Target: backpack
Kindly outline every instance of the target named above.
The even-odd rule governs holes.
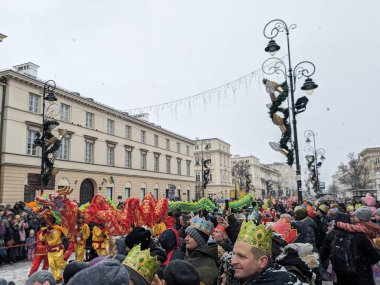
[[[352,234],[335,234],[334,238],[331,244],[331,253],[330,257],[333,268],[336,273],[344,274],[348,275],[357,273],[356,258],[357,249],[354,238]]]

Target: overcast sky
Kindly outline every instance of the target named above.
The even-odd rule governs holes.
[[[104,1],[39,1],[1,1],[0,32],[8,36],[0,45],[0,70],[29,61],[40,65],[38,77],[45,80],[54,79],[58,85],[116,108],[123,110],[163,103],[194,95],[227,83],[261,68],[262,63],[270,56],[263,51],[268,42],[262,32],[266,23],[278,17],[290,24],[297,24],[297,28],[290,33],[292,64],[305,60],[313,61],[317,69],[313,79],[320,86],[310,98],[306,112],[297,116],[303,181],[306,167],[304,147],[304,132],[310,128],[316,133],[317,146],[325,149],[327,158],[321,169],[322,180],[329,184],[333,173],[349,152],[359,153],[365,147],[380,146],[380,132],[378,126],[379,99],[378,92],[378,69],[380,65],[379,17],[380,1],[328,0],[310,1],[226,1],[218,0],[164,1],[122,0]],[[232,154],[255,155],[262,163],[285,162],[285,157],[269,148],[268,141],[278,141],[281,135],[279,129],[271,123],[266,105],[270,100],[258,77],[247,86],[240,84],[235,96],[231,90],[220,96],[207,96],[206,104],[202,97],[189,105],[165,109],[149,117],[151,121],[191,139],[217,137],[231,144]],[[275,39],[282,48],[277,56],[286,56],[286,34],[281,34]],[[306,95],[300,89],[304,80],[300,80],[295,94],[297,98]]]

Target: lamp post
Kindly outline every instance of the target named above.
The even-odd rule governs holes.
[[[314,188],[318,193],[320,192],[319,173],[318,168],[322,167],[322,162],[326,159],[324,155],[325,153],[325,149],[323,148],[319,148],[317,149],[316,145],[315,134],[312,130],[308,130],[306,131],[305,131],[304,135],[306,139],[306,143],[308,144],[305,148],[305,152],[310,154],[311,152],[312,156],[311,158],[308,154],[306,157],[307,160],[313,162],[314,164],[315,173],[316,177],[315,181],[313,189]],[[311,142],[313,142],[313,146],[310,145]],[[317,162],[319,158],[321,161]]]
[[[202,197],[203,198],[205,194],[204,192],[209,181],[210,173],[209,175],[210,170],[211,160],[209,152],[211,145],[209,141],[207,140],[202,140],[200,144],[201,149],[200,152],[201,156],[199,156],[199,152],[196,154],[195,159],[195,166],[200,166],[201,164],[201,179],[200,181],[196,181],[196,200],[198,200]],[[206,167],[208,172],[205,175],[205,168]],[[208,159],[205,159],[204,154],[204,149],[205,150],[206,158]]]
[[[43,91],[43,95],[42,100],[43,100],[42,113],[42,134],[41,138],[37,138],[39,139],[39,143],[37,144],[41,146],[42,155],[41,158],[41,193],[43,193],[43,189],[47,184],[44,180],[44,178],[46,170],[46,164],[48,159],[48,155],[46,152],[49,141],[47,140],[51,139],[47,137],[47,134],[51,132],[50,131],[47,127],[47,120],[45,117],[45,102],[47,101],[52,102],[57,101],[57,98],[54,93],[56,86],[55,82],[52,80],[50,80],[45,83]]]
[[[251,176],[249,173],[250,165],[250,161],[248,160],[241,160],[237,161],[232,161],[232,166],[231,173],[233,178],[238,182],[239,188],[240,189],[245,188],[246,193],[248,194],[248,193],[250,189]],[[236,197],[236,191],[235,193],[235,199]],[[245,187],[244,186],[245,183]]]
[[[294,100],[294,94],[296,87],[296,79],[300,79],[303,77],[307,77],[301,89],[305,91],[310,95],[312,94],[313,90],[319,86],[310,78],[315,72],[315,65],[309,61],[303,61],[299,63],[293,68],[291,62],[291,57],[289,35],[290,30],[295,29],[297,25],[293,24],[289,26],[282,20],[276,19],[267,23],[264,28],[263,33],[266,38],[270,41],[265,49],[272,57],[263,63],[263,73],[270,75],[275,73],[279,74],[280,72],[284,75],[286,82],[289,78],[290,86],[290,99],[292,114],[293,136],[293,145],[296,161],[296,174],[298,198],[300,203],[302,200],[302,189],[301,170],[299,158],[296,115],[306,110],[306,106],[308,101],[308,98],[304,96],[299,98],[295,103]],[[288,65],[288,75],[287,73],[285,64],[281,59],[273,57],[277,51],[280,50],[280,46],[274,40],[280,32],[285,32],[287,41]]]

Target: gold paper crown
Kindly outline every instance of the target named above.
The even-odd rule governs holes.
[[[134,270],[139,273],[150,285],[152,281],[159,265],[157,260],[157,256],[151,258],[149,249],[141,250],[140,244],[135,246],[134,246],[125,259],[124,258],[123,264],[128,266]]]
[[[237,240],[238,241],[245,243],[262,250],[270,254],[271,254],[272,242],[271,228],[267,229],[263,224],[256,226],[252,220],[248,222],[243,222]]]

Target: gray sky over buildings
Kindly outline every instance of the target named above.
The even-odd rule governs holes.
[[[92,1],[39,1],[1,1],[0,32],[8,36],[0,45],[0,69],[30,61],[40,65],[38,77],[45,80],[54,79],[58,85],[122,110],[164,103],[194,95],[225,84],[261,68],[262,63],[270,56],[263,51],[268,42],[261,32],[266,23],[278,17],[290,24],[297,24],[297,28],[291,31],[291,53],[293,65],[304,60],[312,60],[317,69],[313,79],[320,86],[311,97],[306,111],[297,117],[303,181],[306,167],[304,131],[311,129],[316,133],[317,146],[325,149],[327,159],[321,169],[322,180],[328,184],[339,163],[346,160],[348,152],[358,153],[364,148],[380,145],[380,136],[377,121],[380,100],[377,95],[378,69],[380,62],[379,19],[380,1],[327,0],[313,1],[206,1],[202,0],[180,1]],[[270,100],[261,81],[263,75],[259,72],[250,80],[237,82],[235,94],[230,87],[219,94],[207,94],[181,104],[173,104],[150,114],[150,121],[190,138],[218,137],[231,144],[233,154],[254,155],[264,163],[285,162],[285,157],[269,148],[268,141],[278,141],[281,135],[279,129],[271,123],[266,105]],[[277,56],[286,56],[286,34],[281,34],[275,40],[282,47]],[[306,95],[300,89],[304,80],[299,80],[295,94],[297,98]],[[282,81],[282,77],[270,77],[274,80]]]

